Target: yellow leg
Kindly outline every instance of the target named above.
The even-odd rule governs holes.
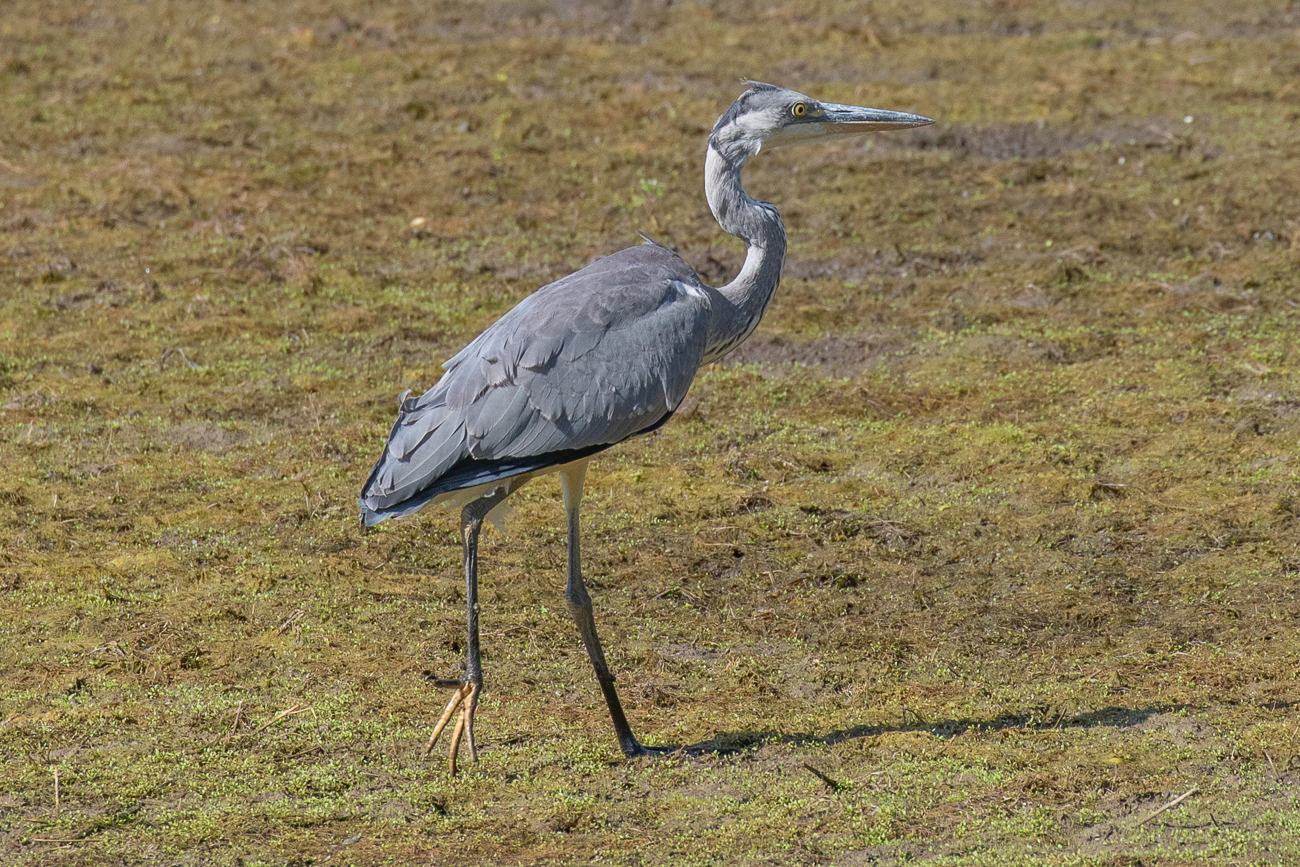
[[[435,727],[430,739],[423,754],[426,758],[431,753],[447,724],[464,698],[463,686],[457,685],[451,699]]]
[[[423,753],[426,758],[430,754],[455,713],[460,711],[455,725],[452,730],[451,741],[449,748],[449,772],[454,777],[458,772],[458,755],[462,737],[468,741],[471,760],[477,764],[478,758],[474,734],[474,717],[480,687],[471,683],[463,683],[455,686],[453,695],[438,722]]]

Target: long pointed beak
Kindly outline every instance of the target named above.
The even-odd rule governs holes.
[[[932,124],[934,120],[923,116],[901,112],[828,103],[820,103],[824,115],[818,120],[824,135],[839,135],[866,132],[896,130]]]
[[[931,124],[936,122],[930,118],[908,113],[829,103],[819,103],[820,113],[805,122],[784,126],[770,135],[765,144],[769,148],[819,141],[832,137],[861,133],[903,129]]]

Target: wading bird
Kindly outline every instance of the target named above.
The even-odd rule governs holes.
[[[633,734],[622,709],[600,644],[580,566],[579,507],[590,457],[628,438],[652,432],[670,419],[702,366],[722,358],[750,335],[769,306],[780,279],[787,241],[781,220],[773,205],[753,200],[742,187],[741,167],[764,147],[830,140],[843,135],[920,126],[934,122],[918,115],[828,103],[770,84],[753,83],[716,122],[709,138],[704,172],[707,201],[721,228],[747,243],[747,256],[738,277],[722,287],[709,287],[681,257],[653,241],[614,253],[531,294],[446,362],[443,377],[420,398],[401,397],[398,419],[358,501],[366,526],[413,513],[432,502],[461,509],[468,631],[466,670],[462,677],[434,681],[455,690],[427,745],[426,756],[459,708],[449,750],[452,775],[463,736],[475,761],[474,716],[483,681],[480,657],[477,546],[482,523],[528,480],[551,471],[559,472],[568,525],[567,602],[608,705],[619,744],[627,757],[666,751],[641,745]]]

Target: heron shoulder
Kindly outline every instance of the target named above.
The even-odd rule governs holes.
[[[679,256],[660,244],[647,244],[617,251],[537,290],[520,302],[443,365],[450,371],[471,359],[500,357],[513,354],[507,347],[524,354],[516,358],[535,368],[524,356],[532,356],[545,345],[569,344],[571,355],[604,339],[605,333],[656,327],[649,320],[659,317],[665,306],[687,298],[696,310],[680,312],[695,320],[707,315],[708,300],[697,272]],[[534,347],[534,353],[524,347]]]

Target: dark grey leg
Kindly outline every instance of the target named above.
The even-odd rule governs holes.
[[[460,713],[453,731],[449,752],[449,769],[452,776],[457,774],[457,757],[462,736],[467,738],[472,761],[478,761],[474,732],[474,716],[483,681],[480,651],[479,624],[479,608],[477,588],[477,547],[483,520],[506,494],[496,491],[467,505],[462,512],[461,527],[464,550],[464,564],[466,584],[467,630],[467,658],[465,675],[459,679],[441,679],[433,681],[441,686],[452,687],[455,691],[436,727],[424,752],[426,756],[430,754],[443,731],[458,708]]]
[[[568,521],[568,577],[566,591],[566,600],[569,611],[578,628],[608,706],[617,737],[624,754],[629,757],[664,753],[668,750],[644,747],[634,736],[621,706],[615,687],[615,679],[608,666],[596,631],[591,601],[581,574],[580,557],[579,508],[587,463],[584,461],[561,470],[561,478]]]

